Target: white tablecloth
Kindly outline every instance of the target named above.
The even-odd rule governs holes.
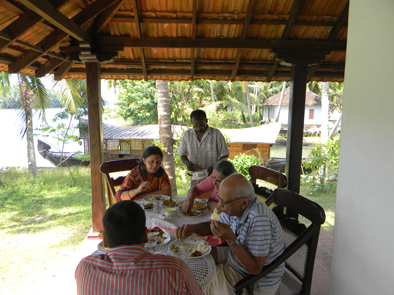
[[[217,295],[217,276],[215,262],[212,256],[209,254],[203,257],[183,259],[183,260],[191,269],[202,289],[205,295]],[[172,255],[168,247],[168,245],[176,238],[172,237],[169,243],[151,248],[146,249],[154,254]]]
[[[167,219],[163,220],[159,218],[159,213],[154,213],[152,209],[146,209],[145,212],[147,220],[146,221],[146,225],[148,228],[159,227],[164,231],[170,235],[174,237],[176,229],[184,224],[197,224],[203,222],[210,221],[210,217],[212,212],[208,207],[202,210],[202,215],[195,217],[182,217],[175,213],[175,216]],[[187,198],[181,197],[173,197],[174,200],[181,202]],[[177,208],[179,207],[174,207]]]

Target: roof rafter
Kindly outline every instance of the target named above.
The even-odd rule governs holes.
[[[138,39],[141,39],[142,37],[142,33],[140,24],[138,8],[136,0],[132,0],[132,4],[134,15],[135,25]],[[140,48],[141,63],[143,72],[144,80],[148,81],[148,74],[146,65],[145,60],[144,48]]]
[[[13,64],[9,65],[9,73],[17,73],[25,67],[31,64],[38,58],[47,53],[51,48],[55,46],[69,36],[64,32],[59,29],[55,29],[54,31],[37,44],[37,48],[38,47],[42,48],[43,52],[36,52],[32,50],[28,50],[26,53],[16,60]],[[107,2],[106,0],[97,0],[87,7],[80,12],[74,17],[72,19],[76,24],[80,26],[86,23],[98,15],[102,11],[112,4]],[[105,6],[101,5],[104,3],[108,4]]]
[[[100,33],[104,28],[110,21],[119,9],[121,4],[122,4],[122,0],[117,0],[109,7],[107,8],[103,11],[96,17],[92,26],[93,29],[92,29],[95,34]]]
[[[328,38],[329,41],[332,42],[334,41],[342,27],[344,26],[348,18],[349,5],[349,1],[344,8],[338,20],[331,30],[330,34]]]
[[[289,36],[295,22],[295,21],[299,14],[301,10],[304,0],[295,0],[293,3],[288,21],[282,35],[282,40],[287,40]]]
[[[83,41],[87,42],[91,41],[91,36],[85,31],[79,27],[76,23],[72,21],[62,13],[55,8],[51,3],[46,0],[18,0],[27,7],[58,28],[62,31],[73,37],[79,41]]]
[[[193,0],[193,5],[192,24],[192,40],[195,40],[196,38],[196,34],[197,28],[196,24],[197,14],[197,0]],[[196,50],[194,49],[192,49],[191,60],[191,80],[194,81],[195,62],[195,58]]]
[[[58,68],[54,75],[54,80],[58,81],[62,80],[65,76],[70,70],[74,64],[75,63],[74,61],[70,62],[67,61],[67,62],[62,63]]]
[[[150,48],[221,48],[242,49],[246,50],[251,49],[290,49],[321,50],[342,51],[346,51],[346,41],[333,41],[335,42],[313,40],[309,41],[305,40],[290,40],[286,41],[267,39],[248,39],[244,40],[229,38],[203,39],[198,38],[194,40],[189,39],[171,38],[144,38],[140,39],[122,36],[100,36],[98,40],[98,45],[103,46],[119,46],[139,48],[141,47]]]
[[[251,0],[248,7],[246,15],[244,20],[243,29],[241,35],[240,40],[245,40],[247,35],[248,27],[252,18],[254,6],[255,6],[255,0]],[[235,65],[232,71],[231,78],[232,83],[235,79],[238,70],[241,57],[242,54],[240,49],[238,49],[236,55],[235,61]]]
[[[193,14],[192,18],[182,17],[140,17],[140,22],[145,24],[152,23],[156,24],[160,23],[165,24],[171,23],[182,24],[193,24]],[[196,18],[196,24],[200,25],[209,24],[219,24],[226,25],[224,24],[235,25],[242,25],[244,22],[244,20],[240,18],[234,19],[200,18]],[[334,26],[336,22],[335,21],[313,20],[295,20],[294,25],[315,26]],[[289,22],[283,18],[283,20],[269,19],[252,19],[249,25],[285,25]],[[109,21],[112,23],[134,23],[134,17],[130,16],[115,16]]]
[[[52,70],[59,66],[60,64],[64,62],[64,60],[61,60],[53,58],[49,58],[47,62],[38,69],[35,72],[35,76],[38,78],[43,77]]]
[[[9,34],[9,40],[0,40],[0,51],[13,43],[30,28],[35,25],[42,20],[42,17],[37,14],[34,11],[30,10],[20,15],[17,19],[1,31],[1,32],[5,34]],[[62,1],[57,1],[55,7],[60,7],[69,0],[60,0]]]

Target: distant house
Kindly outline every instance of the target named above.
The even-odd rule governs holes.
[[[304,125],[321,125],[321,97],[318,95],[308,90],[306,92],[305,112],[304,117]],[[271,97],[264,101],[263,106],[264,104],[263,119],[266,122],[274,122],[276,116],[279,108],[279,104],[281,95],[281,91],[275,95]],[[288,125],[289,101],[289,96],[290,86],[285,91],[280,112],[279,121],[277,122]]]
[[[140,158],[144,149],[152,144],[153,140],[159,140],[159,124],[151,125],[133,126],[123,127],[106,124],[103,124],[104,158],[105,161],[123,158]],[[228,137],[231,142],[229,146],[231,160],[234,156],[243,153],[255,155],[268,162],[270,155],[270,146],[275,143],[276,138],[280,130],[280,123],[275,124],[269,124],[256,127],[241,129],[220,129],[224,136]],[[84,151],[85,154],[89,152],[89,141],[87,124],[87,120],[81,120],[80,137],[83,141]],[[187,128],[186,126],[172,125],[174,137],[182,133]],[[179,140],[179,138],[174,138],[174,140]]]

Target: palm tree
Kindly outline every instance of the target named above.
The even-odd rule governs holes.
[[[28,169],[35,177],[37,170],[34,148],[33,129],[33,110],[36,109],[41,110],[40,115],[45,122],[45,109],[48,108],[50,102],[47,91],[43,83],[40,79],[30,75],[17,74],[18,83],[20,92],[20,97],[19,106],[21,110],[19,115],[21,119],[21,126],[20,131],[21,137],[26,135],[27,143]],[[11,89],[10,74],[2,71],[0,79],[1,86],[3,90],[9,93]]]
[[[168,81],[156,80],[157,98],[157,104],[159,123],[159,131],[160,141],[163,145],[163,165],[169,177],[172,189],[172,195],[175,196],[177,195],[176,179],[175,174],[175,163],[173,155],[173,143],[171,127],[171,116],[170,101],[168,87]]]

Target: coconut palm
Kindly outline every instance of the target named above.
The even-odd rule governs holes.
[[[28,168],[30,173],[32,173],[35,177],[37,170],[34,148],[33,131],[33,110],[40,110],[40,115],[44,122],[45,120],[45,109],[49,107],[50,100],[49,99],[48,93],[43,83],[40,79],[30,75],[17,74],[18,84],[20,92],[19,108],[22,110],[19,114],[21,121],[20,133],[22,138],[26,134],[27,144]],[[5,92],[10,93],[11,89],[10,74],[3,71],[0,76],[0,86]]]

